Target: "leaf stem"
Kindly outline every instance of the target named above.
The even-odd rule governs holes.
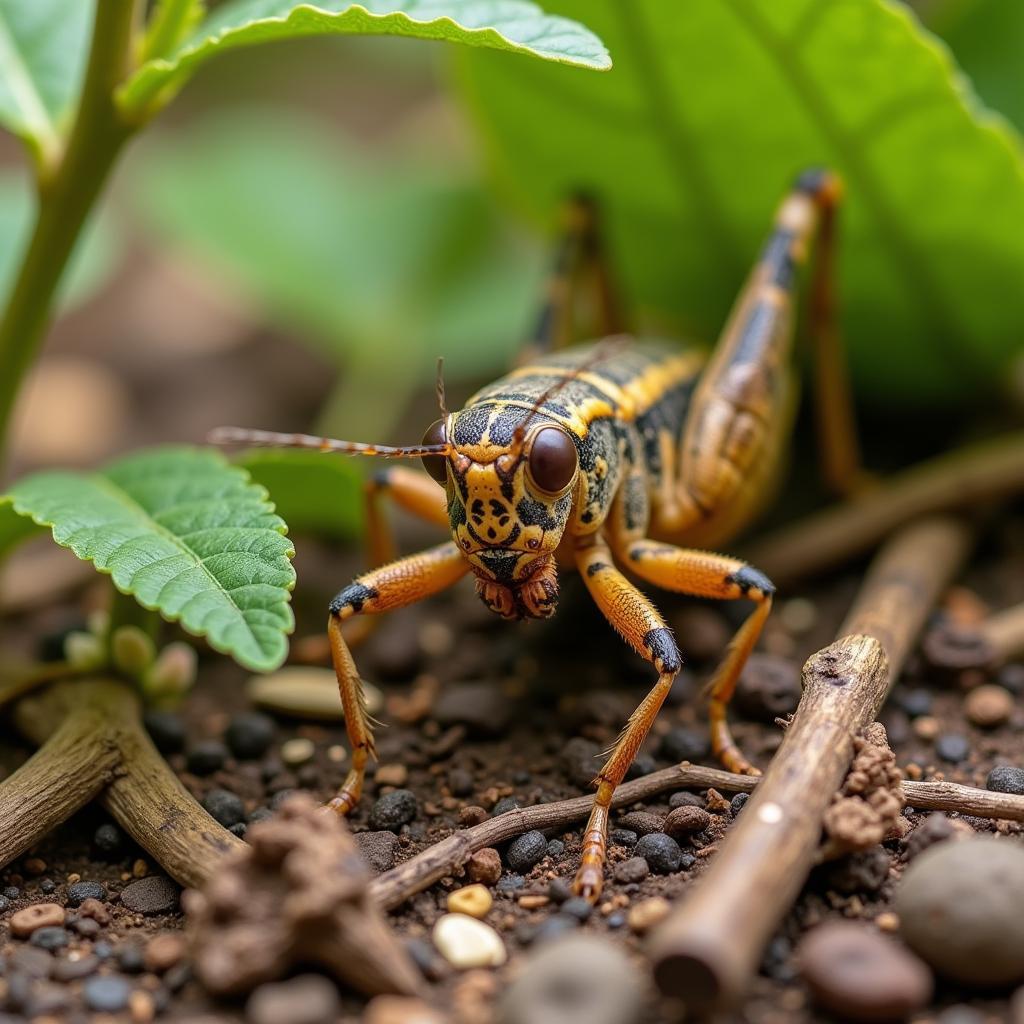
[[[156,8],[146,31],[138,61],[140,65],[150,60],[167,56],[189,30],[191,23],[201,15],[202,9],[197,0],[163,0]]]
[[[101,0],[97,3],[90,52],[80,103],[65,152],[50,174],[41,174],[38,180],[38,208],[34,230],[0,323],[0,365],[5,369],[0,378],[0,458],[5,450],[11,414],[24,376],[36,355],[50,320],[55,290],[83,226],[105,182],[119,150],[133,130],[119,117],[112,93],[128,72],[135,0]]]

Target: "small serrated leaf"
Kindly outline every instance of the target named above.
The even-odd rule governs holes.
[[[55,540],[112,577],[115,587],[197,636],[205,637],[214,649],[232,655],[240,664],[257,671],[271,670],[283,662],[294,621],[288,601],[296,576],[289,560],[294,552],[283,520],[275,514],[263,488],[250,482],[247,474],[215,452],[185,448],[162,448],[139,453],[114,462],[98,473],[44,472],[30,476],[14,485],[5,498],[18,513],[52,529]]]
[[[321,0],[317,4],[297,3],[293,0],[227,0],[208,17],[193,36],[182,43],[167,57],[150,60],[141,66],[118,91],[118,101],[127,116],[143,116],[174,94],[200,65],[220,51],[282,39],[339,34],[381,34],[459,42],[467,45],[530,54],[545,60],[598,70],[611,68],[611,60],[601,41],[585,27],[570,19],[548,15],[531,0],[364,0],[363,4],[342,0]]]

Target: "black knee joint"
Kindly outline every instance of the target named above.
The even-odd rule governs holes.
[[[329,610],[332,615],[339,615],[345,608],[350,608],[356,613],[360,612],[367,601],[377,596],[377,592],[374,588],[368,587],[358,581],[354,581],[337,594],[330,603]]]
[[[682,667],[682,656],[670,630],[666,627],[660,627],[648,631],[643,638],[644,645],[651,654],[651,658],[659,672],[670,674],[678,673]]]
[[[758,591],[765,596],[772,596],[777,588],[765,574],[750,566],[744,566],[728,577],[727,582],[737,585],[745,596],[752,590]]]

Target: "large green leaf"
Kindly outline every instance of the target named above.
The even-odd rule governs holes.
[[[120,254],[120,242],[116,229],[101,209],[90,221],[76,246],[60,285],[60,302],[67,309],[85,300],[104,284],[116,268]],[[26,173],[15,171],[0,172],[0,307],[6,299],[31,230],[36,199]]]
[[[293,553],[284,522],[274,511],[263,488],[251,483],[246,473],[215,452],[183,448],[168,448],[139,453],[114,462],[99,473],[42,472],[17,482],[3,500],[38,524],[51,527],[54,539],[111,576],[117,589],[196,635],[206,637],[211,646],[254,670],[272,670],[285,659],[293,618],[288,601],[296,577],[289,560]]]
[[[558,76],[539,63],[513,65],[499,55],[467,51],[456,56],[500,181],[521,203],[545,219],[568,190],[587,187],[605,202],[617,270],[635,307],[660,324],[713,341],[765,233],[775,206],[796,173],[809,165],[828,165],[842,173],[849,198],[841,219],[840,282],[844,324],[859,384],[871,395],[902,405],[960,398],[983,400],[1011,354],[1021,351],[1024,328],[1024,177],[1019,139],[1008,125],[981,110],[942,44],[924,32],[906,8],[886,0],[693,0],[683,6],[659,0],[551,0],[551,10],[585,17],[615,54],[616,66],[607,76]]]
[[[0,124],[23,138],[37,159],[42,162],[52,158],[59,149],[61,135],[80,88],[95,0],[0,0]]]
[[[449,168],[408,154],[404,159],[371,158],[322,121],[271,108],[208,118],[186,136],[151,146],[134,168],[139,209],[161,235],[235,281],[278,320],[308,332],[343,369],[345,387],[336,427],[357,438],[379,438],[377,432],[400,407],[410,384],[431,386],[437,355],[446,357],[446,373],[453,381],[502,369],[521,340],[543,271],[537,251],[505,228],[479,186]]]
[[[529,0],[366,0],[362,5],[345,0],[323,0],[316,4],[296,3],[292,0],[229,0],[214,11],[169,57],[153,59],[142,65],[119,91],[118,99],[125,112],[139,114],[167,100],[201,64],[215,54],[228,49],[282,39],[331,34],[384,34],[460,42],[468,45],[531,54],[549,61],[603,70],[612,65],[603,43],[583,26],[567,19],[549,16]]]
[[[1024,4],[1002,0],[943,0],[943,2],[924,5],[921,12],[927,26],[949,44],[959,64],[968,75],[983,100],[1011,120],[1019,130],[1024,128]]]

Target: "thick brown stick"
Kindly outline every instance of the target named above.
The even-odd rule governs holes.
[[[1024,490],[1024,433],[1018,433],[965,447],[918,465],[883,481],[880,487],[757,540],[743,555],[778,584],[784,585],[866,553],[903,524],[937,512],[972,508],[982,503],[1004,498]]]
[[[0,787],[0,806],[8,807],[8,788],[43,752],[48,756],[48,776],[31,775],[36,785],[25,798],[35,807],[44,807],[45,826],[30,825],[35,841],[88,800],[80,778],[94,779],[96,762],[106,767],[88,796],[97,795],[118,823],[173,877],[185,886],[199,886],[210,874],[223,854],[244,846],[243,842],[221,826],[189,795],[152,744],[141,723],[139,700],[126,684],[110,679],[97,678],[63,682],[20,700],[15,709],[15,723],[26,736],[44,746],[40,752]],[[51,794],[62,787],[75,797],[59,810]],[[69,724],[80,723],[77,743]],[[6,833],[1,840],[0,850],[7,850]]]
[[[120,762],[119,750],[106,739],[105,723],[99,710],[90,706],[83,706],[72,711],[52,735],[30,759],[0,785],[0,866],[6,865],[45,836],[50,831],[92,800],[113,778]]]
[[[691,895],[652,935],[651,949],[656,979],[663,992],[686,999],[688,1007],[704,1009],[736,1002],[744,992],[766,944],[799,893],[816,859],[823,817],[850,764],[854,734],[874,720],[890,686],[931,608],[968,553],[970,532],[957,520],[936,518],[911,525],[894,537],[877,557],[837,641],[811,657],[803,669],[804,693],[790,726],[760,785]]]

